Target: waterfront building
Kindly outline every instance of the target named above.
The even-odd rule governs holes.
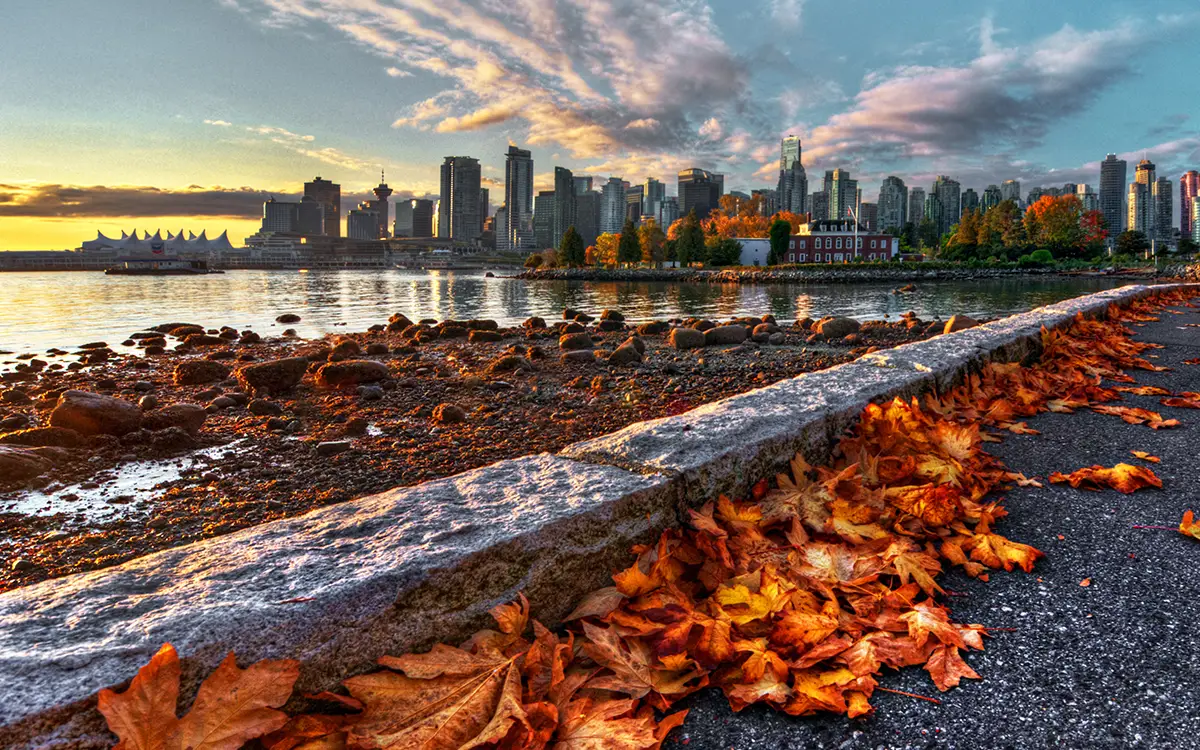
[[[1019,181],[1010,179],[1003,182],[1000,187],[1001,200],[1012,200],[1019,208],[1021,205],[1021,185]]]
[[[1103,215],[1109,232],[1110,245],[1126,226],[1125,198],[1127,173],[1127,162],[1110,153],[1101,164],[1099,190],[1099,209]]]
[[[878,203],[879,225],[882,230],[897,229],[902,229],[907,221],[908,205],[908,189],[903,180],[896,176],[889,176],[884,179],[880,189]]]
[[[554,248],[559,245],[562,237],[570,227],[576,225],[576,211],[577,207],[574,176],[571,170],[561,167],[555,167],[554,178],[554,197],[552,238]]]
[[[723,176],[696,168],[691,168],[679,172],[677,178],[677,187],[681,213],[685,216],[694,210],[698,218],[703,219],[707,218],[712,210],[719,207],[719,199],[723,192]]]
[[[386,239],[389,234],[389,208],[388,199],[394,192],[386,183],[384,173],[381,169],[381,183],[372,190],[377,199],[372,202],[372,208],[377,212],[378,220],[376,235],[376,239]]]
[[[446,156],[442,165],[438,233],[440,238],[469,243],[476,239],[482,231],[480,212],[481,169],[478,159],[464,156]]]
[[[590,190],[576,195],[576,231],[581,237],[585,246],[594,245],[600,233],[601,207],[601,194],[596,191]]]
[[[985,212],[998,205],[1003,199],[999,186],[993,184],[987,186],[982,196],[980,203],[981,210]]]
[[[359,204],[357,208],[347,212],[347,230],[346,235],[348,239],[357,240],[374,240],[378,239],[380,215],[374,206],[374,201],[364,201]]]
[[[1180,177],[1180,224],[1181,236],[1191,238],[1194,232],[1193,209],[1200,194],[1200,173],[1195,170],[1190,170]]]
[[[1099,197],[1090,185],[1086,184],[1078,184],[1076,187],[1076,196],[1080,202],[1083,212],[1093,211],[1098,211],[1100,207]]]
[[[823,190],[813,192],[810,196],[808,205],[810,220],[820,220],[828,218],[829,212],[829,193]]]
[[[801,214],[805,213],[809,210],[808,201],[808,182],[805,169],[802,163],[802,149],[800,137],[790,135],[782,140],[779,177],[777,187],[777,210]]]
[[[540,250],[557,247],[553,237],[554,231],[555,191],[540,191],[535,198],[533,219],[535,247]]]
[[[933,184],[932,193],[937,197],[939,205],[939,220],[935,222],[938,229],[938,237],[944,236],[958,222],[961,215],[961,186],[957,181],[943,175],[939,175]]]
[[[184,237],[185,230],[181,229],[177,234],[171,234],[169,230],[165,239],[159,229],[152,235],[143,231],[143,237],[138,238],[138,230],[134,229],[129,233],[122,232],[122,238],[109,238],[99,231],[95,239],[82,242],[79,249],[91,253],[113,251],[118,255],[159,255],[166,254],[189,255],[196,257],[212,252],[232,251],[233,248],[225,232],[213,240],[206,237],[206,230],[197,235],[189,231]]]
[[[1158,214],[1155,203],[1156,166],[1147,159],[1143,159],[1136,165],[1134,182],[1129,184],[1127,218],[1127,229],[1140,232],[1153,244],[1158,238],[1157,223]]]
[[[936,192],[931,192],[925,198],[925,204],[923,208],[923,218],[927,219],[931,222],[940,241],[942,234],[939,229],[942,223],[943,219],[944,208]]]
[[[643,187],[641,212],[643,216],[648,216],[657,218],[660,212],[660,207],[662,200],[666,197],[665,188],[665,184],[654,178],[647,178]]]
[[[866,202],[860,203],[860,222],[865,229],[873,232],[879,230],[878,205],[874,203]]]
[[[576,195],[581,195],[593,191],[593,177],[589,176],[574,176],[574,186]]]
[[[860,224],[856,227],[853,219],[832,220],[813,220],[800,226],[796,234],[791,236],[785,260],[790,263],[827,263],[848,262],[853,260],[880,261],[891,260],[899,256],[899,239],[890,235],[868,230]]]
[[[979,210],[980,201],[977,192],[973,189],[969,188],[963,192],[961,198],[961,211],[960,215],[975,211]]]
[[[505,232],[505,228],[507,225],[507,210],[506,206],[502,204],[495,212],[492,223],[494,235],[494,241],[495,249],[499,252],[511,250],[506,244],[502,248],[501,243],[506,243]]]
[[[396,209],[396,218],[393,228],[393,235],[397,237],[426,238],[433,236],[433,224],[434,204],[432,200],[424,199],[409,199],[398,203]]]
[[[842,219],[852,216],[857,209],[857,198],[858,192],[857,181],[851,178],[850,173],[846,170],[839,168],[832,171],[831,187],[829,194],[829,218],[834,219]]]
[[[624,224],[626,213],[626,202],[624,182],[620,177],[610,177],[603,187],[601,200],[600,233],[620,233]]]
[[[497,250],[518,252],[534,247],[533,212],[534,191],[533,186],[533,163],[530,152],[510,145],[506,155],[505,180],[505,203],[506,211],[505,222],[499,225],[500,229],[497,240]]]
[[[299,203],[296,231],[301,235],[310,236],[321,236],[325,234],[325,206],[314,198],[309,196],[304,196]]]
[[[322,204],[324,209],[324,219],[323,223],[325,236],[336,237],[341,237],[341,202],[340,185],[316,176],[313,181],[304,183],[304,195]]]
[[[263,214],[260,231],[264,233],[285,233],[296,232],[298,227],[300,202],[279,201],[272,198],[263,203]]]
[[[657,222],[664,232],[676,221],[681,218],[678,200],[676,196],[665,196],[660,204],[660,210],[657,218]],[[1200,200],[1196,202],[1200,205]]]
[[[1198,244],[1200,244],[1200,199],[1192,201],[1191,221],[1192,239]]]
[[[924,189],[919,187],[913,187],[909,191],[906,221],[914,225],[919,225],[924,217],[926,195]]]
[[[626,219],[633,222],[635,225],[640,223],[642,215],[642,211],[644,191],[644,185],[631,185],[625,182],[624,186],[626,191]]]
[[[1173,185],[1168,177],[1160,177],[1154,182],[1153,191],[1155,216],[1156,240],[1163,245],[1174,245],[1173,196]]]

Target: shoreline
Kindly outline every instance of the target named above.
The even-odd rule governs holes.
[[[907,264],[903,267],[867,266],[811,267],[737,268],[717,270],[563,268],[528,270],[511,278],[533,281],[649,282],[720,284],[890,283],[895,282],[983,280],[987,279],[1060,276],[1071,278],[1088,277],[1143,281],[1149,278],[1164,279],[1149,272],[1131,271],[1116,273],[1065,271],[1057,269],[1028,269],[951,267],[921,268],[921,264]]]
[[[217,327],[157,326],[177,333],[133,332],[125,344],[87,346],[38,359],[28,356],[0,376],[0,454],[13,451],[46,462],[23,480],[0,483],[0,591],[76,572],[107,567],[154,552],[397,487],[412,486],[512,458],[550,452],[649,419],[672,415],[801,374],[843,364],[874,348],[883,349],[940,334],[944,323],[910,318],[828,327],[826,335],[813,334],[811,321],[764,323],[762,319],[738,319],[726,336],[700,348],[673,348],[671,328],[705,329],[717,323],[693,319],[637,325],[610,318],[529,322],[505,329],[491,321],[381,322],[367,331],[303,340]],[[155,402],[142,411],[142,427],[122,434],[79,434],[50,424],[65,390],[83,390],[134,405],[146,397]],[[283,393],[255,394],[235,377],[239,367],[303,356],[301,382]],[[333,363],[357,370],[337,385],[319,382],[318,369]],[[567,354],[560,348],[560,333],[578,330],[590,345]],[[621,345],[636,334],[646,351],[636,357]],[[753,326],[767,325],[754,340],[743,339]],[[137,476],[150,476],[152,481],[133,486]],[[145,356],[126,354],[139,346]]]

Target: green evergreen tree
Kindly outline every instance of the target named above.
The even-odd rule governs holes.
[[[786,257],[786,253],[791,237],[791,224],[783,219],[776,219],[770,226],[769,231],[770,247],[767,260],[767,265],[772,266],[782,263]]]
[[[559,250],[559,260],[565,265],[572,267],[584,266],[586,262],[586,248],[581,237],[574,226],[570,226],[561,239]]]
[[[618,261],[621,263],[631,263],[635,264],[641,261],[641,248],[636,228],[631,220],[627,220],[620,235],[618,250]]]
[[[678,231],[675,243],[676,258],[681,268],[685,268],[694,262],[702,262],[704,258],[704,235],[695,212],[693,208],[684,220],[683,224]]]

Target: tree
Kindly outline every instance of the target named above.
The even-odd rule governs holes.
[[[618,262],[618,251],[620,239],[618,235],[610,233],[604,233],[597,238],[596,245],[596,252],[597,262],[602,265],[610,267],[616,266]]]
[[[1083,212],[1080,223],[1084,246],[1088,255],[1093,256],[1102,254],[1106,246],[1106,242],[1110,234],[1103,213],[1097,210]]]
[[[732,238],[719,237],[710,237],[706,243],[708,259],[706,264],[714,266],[725,266],[740,265],[742,244]]]
[[[1082,204],[1074,194],[1064,196],[1043,196],[1027,209],[1024,220],[1027,238],[1035,246],[1046,248],[1057,258],[1079,257],[1083,255],[1085,246],[1083,230],[1081,228]]]
[[[640,258],[642,262],[654,264],[655,268],[660,268],[662,263],[666,256],[665,249],[666,235],[654,219],[649,219],[637,229],[640,248]]]
[[[1200,251],[1200,246],[1191,237],[1183,236],[1180,240],[1177,247],[1177,253],[1188,255],[1193,255]]]
[[[923,218],[917,227],[917,234],[921,247],[928,250],[937,250],[939,246],[939,239],[937,233],[937,227],[930,218]]]
[[[1118,253],[1125,255],[1138,255],[1150,250],[1150,243],[1146,236],[1141,232],[1134,230],[1130,230],[1122,233],[1117,237],[1116,246]]]
[[[594,266],[598,264],[597,248],[593,245],[589,245],[585,251],[585,265],[590,266]]]
[[[538,269],[543,263],[543,259],[541,255],[537,253],[531,253],[524,263],[524,267],[532,269]]]
[[[586,261],[586,249],[583,241],[574,226],[570,226],[564,234],[560,243],[559,252],[560,258],[565,265],[575,267],[584,265]]]
[[[618,255],[618,261],[623,264],[638,263],[641,259],[641,250],[636,228],[631,219],[627,220],[619,236]]]
[[[789,222],[779,218],[775,218],[772,223],[769,230],[770,246],[767,262],[769,266],[780,264],[785,259],[792,232],[792,228]]]
[[[694,262],[702,261],[705,253],[705,238],[694,210],[691,210],[687,216],[672,225],[672,229],[677,229],[676,242],[676,254],[679,265],[685,268]]]

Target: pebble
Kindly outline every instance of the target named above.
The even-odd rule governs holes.
[[[372,385],[364,385],[358,386],[357,391],[358,396],[363,400],[367,401],[384,399],[384,391],[381,387]]]
[[[330,456],[342,453],[351,449],[351,441],[345,440],[340,441],[327,441],[318,443],[315,449],[318,456]]]

